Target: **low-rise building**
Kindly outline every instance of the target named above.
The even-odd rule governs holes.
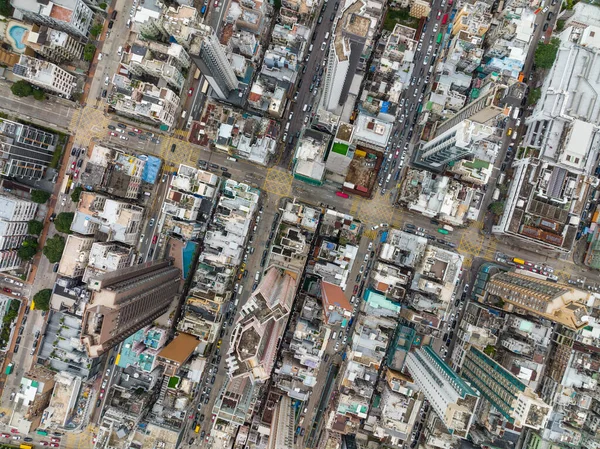
[[[293,173],[295,178],[314,185],[320,185],[324,182],[326,170],[324,159],[330,144],[330,135],[311,129],[305,129],[299,138],[293,161]]]
[[[23,42],[31,49],[54,63],[59,64],[75,60],[81,60],[84,50],[84,44],[64,31],[58,30],[45,25],[34,25],[23,35]]]
[[[168,130],[173,126],[178,117],[178,110],[180,102],[180,98],[178,94],[167,87],[158,87],[153,84],[137,80],[131,80],[127,77],[119,74],[114,74],[112,81],[116,92],[108,98],[109,106],[113,108],[118,114],[156,126],[161,126]]]
[[[83,191],[81,195],[73,221],[71,225],[71,230],[80,234],[91,236],[99,232],[106,235],[107,239],[131,245],[136,245],[143,220],[144,208],[127,202],[112,199],[106,196],[96,193]]]

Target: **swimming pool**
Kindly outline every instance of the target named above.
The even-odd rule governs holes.
[[[16,49],[21,50],[25,49],[24,43],[22,42],[24,34],[27,30],[27,29],[21,26],[17,25],[12,25],[8,31],[10,36],[13,40]]]

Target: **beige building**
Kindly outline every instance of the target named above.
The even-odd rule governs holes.
[[[410,6],[410,16],[421,19],[428,16],[431,12],[431,8],[429,2],[422,0],[413,0]]]
[[[118,271],[90,277],[87,287],[94,293],[83,314],[81,339],[90,357],[97,357],[125,339],[166,312],[178,292],[181,273],[170,260],[161,260],[132,266]]]
[[[462,31],[464,31],[474,36],[483,37],[490,27],[492,22],[493,17],[489,12],[490,6],[483,2],[477,2],[474,4],[464,3],[461,9],[456,13],[451,31],[453,36]]]
[[[508,304],[509,309],[517,308],[564,325],[572,329],[581,329],[588,324],[587,318],[588,312],[585,306],[592,294],[577,289],[514,272],[504,272],[495,275],[491,278],[486,287],[486,292],[499,297]]]
[[[86,269],[89,258],[89,252],[92,246],[95,241],[95,237],[88,237],[75,234],[70,234],[67,238],[64,251],[60,261],[58,272],[60,275],[73,278],[82,276]]]

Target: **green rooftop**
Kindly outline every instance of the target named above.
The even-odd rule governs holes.
[[[476,159],[472,161],[468,161],[464,162],[464,166],[475,169],[485,169],[489,168],[490,164],[491,163],[482,160]]]

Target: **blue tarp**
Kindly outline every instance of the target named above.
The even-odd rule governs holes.
[[[155,184],[157,180],[161,168],[162,160],[154,156],[149,156],[143,155],[138,157],[141,159],[145,159],[146,163],[143,169],[142,176],[143,181],[151,184]]]

